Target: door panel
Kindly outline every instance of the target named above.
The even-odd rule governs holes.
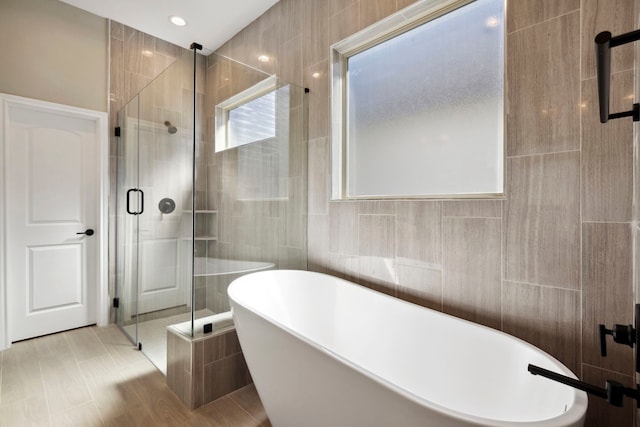
[[[14,341],[96,323],[96,305],[98,254],[98,238],[79,234],[90,228],[98,229],[99,183],[98,135],[95,118],[81,118],[57,109],[48,110],[42,106],[14,105],[9,109],[6,138],[7,214],[7,282],[10,340]]]
[[[186,292],[179,282],[178,269],[178,239],[156,239],[152,240],[141,240],[139,248],[140,274],[139,293],[138,297],[139,305],[139,314],[172,307],[186,303]]]
[[[81,165],[82,159],[82,137],[74,133],[57,129],[31,129],[31,137],[28,142],[30,181],[29,217],[31,222],[70,222],[80,223],[82,216],[82,169],[76,165]],[[65,153],[70,157],[62,161],[54,161],[60,153]]]
[[[82,304],[83,296],[82,282],[84,258],[82,245],[78,244],[35,247],[29,248],[29,273],[30,280],[26,298],[29,303],[27,311],[27,316],[41,311],[67,307]]]

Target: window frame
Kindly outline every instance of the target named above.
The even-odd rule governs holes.
[[[502,191],[494,193],[480,193],[400,195],[348,195],[347,183],[348,163],[346,156],[347,148],[347,89],[346,78],[349,58],[370,48],[472,3],[477,0],[421,0],[345,39],[332,45],[330,49],[330,73],[331,167],[331,200],[388,199],[503,199],[506,175],[506,70],[507,63],[506,50],[506,0],[503,0],[503,38],[504,42],[503,81],[503,125],[502,156]]]

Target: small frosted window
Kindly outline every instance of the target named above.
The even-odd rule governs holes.
[[[282,200],[288,198],[289,155],[291,119],[291,86],[278,81],[277,77],[271,76],[219,103],[216,107],[215,124],[216,128],[215,143],[216,152],[234,149],[237,157],[236,172],[237,200]]]
[[[229,110],[228,115],[228,120],[229,138],[234,147],[264,140],[275,137],[276,103],[275,90],[260,97],[250,101],[233,109]]]
[[[346,87],[341,120],[345,127],[339,135],[347,140],[342,146],[341,170],[344,175],[339,197],[416,196],[493,195],[503,193],[503,146],[504,0],[477,0],[462,7],[440,16],[365,50],[356,49],[356,53],[341,54],[340,73]]]
[[[275,138],[278,132],[277,125],[278,114],[282,114],[282,110],[289,110],[289,89],[287,85],[279,84],[276,76],[271,76],[217,104],[215,110],[215,148],[216,152],[228,149]]]

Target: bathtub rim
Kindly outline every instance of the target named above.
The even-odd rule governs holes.
[[[236,315],[232,305],[236,304],[254,315],[261,318],[338,362],[347,366],[393,392],[415,403],[464,422],[481,427],[559,427],[567,425],[571,426],[580,421],[585,419],[588,402],[587,393],[573,388],[573,403],[567,411],[559,415],[549,418],[537,420],[517,421],[486,418],[466,413],[438,404],[393,383],[374,372],[368,370],[330,349],[308,338],[261,311],[243,304],[238,301],[236,289],[243,283],[261,275],[278,275],[290,273],[299,274],[304,273],[323,277],[357,287],[360,291],[379,295],[396,303],[405,304],[427,310],[453,321],[460,322],[473,327],[479,327],[507,337],[528,348],[540,353],[552,363],[556,372],[578,379],[574,373],[557,359],[543,350],[519,338],[493,328],[406,301],[366,287],[339,277],[323,273],[301,270],[268,270],[250,273],[242,276],[232,281],[227,290],[228,296],[232,303],[231,311],[235,320]]]

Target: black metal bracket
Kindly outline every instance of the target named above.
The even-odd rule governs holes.
[[[203,48],[203,46],[201,44],[194,42],[192,44],[191,42],[190,49],[193,50],[202,50]]]
[[[610,404],[617,407],[623,407],[625,396],[636,400],[636,407],[640,408],[640,388],[635,388],[626,387],[622,384],[616,381],[611,380],[607,380],[605,384],[605,388],[598,387],[540,367],[529,363],[528,370],[532,375],[538,375],[586,392],[596,397],[604,399]]]
[[[634,102],[632,110],[610,114],[609,109],[610,85],[611,63],[611,48],[640,40],[640,29],[613,37],[609,31],[603,31],[596,35],[595,40],[595,47],[597,74],[597,79],[600,114],[600,122],[604,124],[608,122],[608,120],[626,117],[632,117],[634,122],[640,120],[640,104]]]
[[[599,324],[600,351],[602,357],[607,357],[606,340],[606,335],[611,335],[615,343],[628,345],[629,347],[633,348],[637,340],[636,337],[637,333],[635,328],[631,325],[625,325],[615,324],[611,329],[607,329],[604,324]]]
[[[627,345],[632,348],[636,347],[640,341],[640,304],[636,304],[634,311],[634,325],[627,325],[615,324],[611,329],[607,329],[605,325],[601,324],[599,326],[599,331],[600,351],[602,358],[607,356],[606,336],[611,335],[615,343]],[[636,372],[640,373],[640,352],[636,348],[636,353],[635,366]]]

